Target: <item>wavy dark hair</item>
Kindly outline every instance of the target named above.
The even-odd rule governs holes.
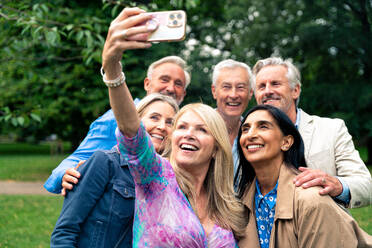
[[[293,168],[298,169],[299,166],[306,167],[306,164],[304,156],[304,144],[300,134],[293,123],[286,114],[277,108],[270,105],[257,105],[249,110],[243,119],[242,124],[243,125],[248,116],[252,113],[259,110],[264,110],[268,112],[274,119],[276,123],[279,127],[284,136],[292,135],[294,139],[293,143],[289,150],[284,152],[284,159],[285,165]],[[239,199],[242,197],[247,186],[248,185],[253,182],[256,174],[251,164],[246,159],[243,153],[242,149],[240,145],[240,140],[242,133],[241,127],[238,134],[238,149],[240,161],[234,180],[234,185],[238,185],[238,189],[237,191]]]

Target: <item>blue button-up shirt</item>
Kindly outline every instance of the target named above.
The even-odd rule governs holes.
[[[255,204],[255,209],[257,229],[261,248],[269,248],[270,237],[272,228],[274,221],[275,212],[275,208],[277,196],[277,192],[278,182],[277,182],[275,187],[267,194],[264,196],[261,194],[259,184],[257,180],[256,181]]]
[[[77,165],[79,161],[89,159],[95,151],[100,150],[110,150],[113,146],[117,144],[115,135],[115,131],[117,126],[116,120],[112,110],[111,109],[105,113],[105,114],[94,121],[90,126],[89,131],[87,135],[77,149],[69,156],[60,163],[57,168],[55,168],[50,176],[44,184],[44,188],[48,190],[49,192],[57,194],[61,192],[62,186],[62,178],[65,173],[67,169],[73,168]],[[141,100],[137,98],[134,101],[136,105]]]

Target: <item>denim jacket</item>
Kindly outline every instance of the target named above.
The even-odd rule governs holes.
[[[110,151],[96,151],[89,160],[79,167],[81,175],[79,183],[66,195],[61,213],[51,237],[51,247],[87,247],[91,248],[98,247],[132,247],[132,226],[134,211],[134,201],[135,193],[133,180],[131,176],[126,162],[115,147]]]

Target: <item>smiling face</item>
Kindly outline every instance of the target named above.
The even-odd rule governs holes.
[[[225,117],[240,117],[245,110],[252,95],[249,84],[249,76],[246,70],[240,67],[233,68],[223,68],[220,72],[216,81],[216,85],[212,85],[212,93],[214,98],[217,102],[217,110]]]
[[[279,65],[272,65],[263,67],[257,74],[256,77],[256,83],[255,94],[256,100],[258,104],[269,104],[276,107],[280,109],[290,117],[296,113],[296,109],[295,100],[299,97],[300,93],[300,86],[296,85],[293,89],[290,86],[287,76],[287,68],[283,66]]]
[[[144,87],[148,95],[155,92],[170,96],[174,98],[179,105],[183,100],[183,99],[186,94],[186,89],[185,91],[186,83],[186,79],[184,71],[179,65],[172,63],[168,62],[159,65],[155,67],[152,73],[151,79],[146,78],[144,82]]]
[[[291,146],[293,142],[293,138],[291,135],[285,136],[283,134],[275,120],[267,110],[258,110],[251,113],[246,119],[241,128],[242,133],[240,140],[240,144],[245,158],[251,163],[254,168],[256,164],[264,162],[267,164],[275,163],[276,164],[282,164],[284,157],[284,151],[287,151]]]
[[[172,125],[173,119],[175,112],[174,108],[166,102],[160,101],[156,101],[148,105],[141,118],[146,130],[149,134],[156,151],[159,153],[163,151],[166,139],[171,132]]]
[[[179,117],[175,126],[172,136],[172,152],[178,166],[188,171],[198,170],[202,168],[208,169],[212,157],[215,151],[215,139],[210,133],[206,125],[200,117],[193,110],[189,110]]]

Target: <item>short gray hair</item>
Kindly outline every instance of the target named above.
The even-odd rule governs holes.
[[[183,69],[185,76],[185,89],[187,88],[190,83],[191,79],[191,75],[189,71],[188,72],[187,64],[183,59],[177,56],[167,56],[163,58],[152,63],[149,67],[147,73],[147,78],[151,79],[152,77],[153,70],[158,66],[165,63],[171,63],[175,64],[179,66]]]
[[[212,78],[212,85],[215,86],[220,73],[222,69],[229,68],[231,69],[236,68],[242,68],[247,71],[248,77],[248,84],[252,84],[253,80],[253,77],[252,72],[250,68],[247,64],[230,59],[229,59],[219,62],[214,68]]]
[[[287,72],[286,76],[288,80],[291,89],[294,89],[298,84],[301,92],[301,76],[300,72],[296,66],[288,59],[284,60],[282,58],[278,57],[271,57],[269,58],[268,58],[257,61],[253,68],[254,79],[253,81],[252,88],[255,93],[255,87],[256,85],[255,78],[261,69],[267,66],[273,66],[277,65],[286,67],[287,68]],[[295,102],[296,106],[298,106],[299,101],[300,97],[298,97]]]

